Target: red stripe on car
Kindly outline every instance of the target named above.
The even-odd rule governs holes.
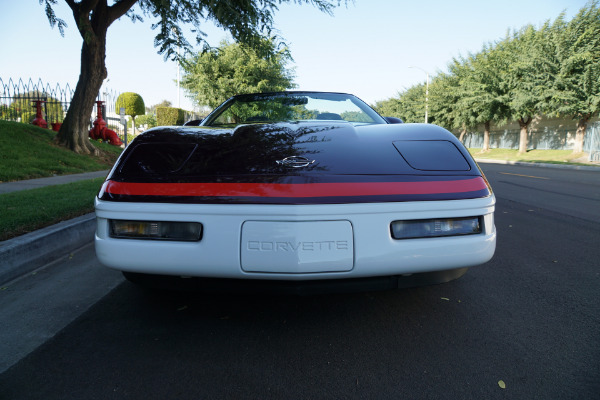
[[[142,183],[107,181],[104,185],[104,191],[116,195],[165,196],[237,197],[272,197],[295,198],[319,197],[360,196],[395,195],[436,194],[473,192],[488,189],[485,181],[480,177],[469,179],[445,181],[402,182],[372,182],[336,183],[277,184],[265,183]]]

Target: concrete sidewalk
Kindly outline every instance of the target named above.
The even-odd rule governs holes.
[[[78,174],[64,175],[20,181],[0,183],[0,194],[8,193],[18,191],[31,189],[48,186],[64,184],[78,181],[100,177],[107,177],[109,170],[104,170],[102,171],[98,171]]]

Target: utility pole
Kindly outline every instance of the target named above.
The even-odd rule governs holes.
[[[426,90],[425,109],[425,122],[427,125],[428,121],[428,92],[430,76],[428,72],[423,69],[419,67],[414,66],[410,66],[407,68],[413,68],[418,69],[425,73],[426,75]]]

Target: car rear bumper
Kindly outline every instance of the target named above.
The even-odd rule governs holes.
[[[317,205],[212,205],[149,203],[128,203],[96,200],[97,229],[95,240],[98,259],[105,265],[118,270],[148,274],[192,277],[286,281],[315,281],[396,276],[448,270],[478,265],[486,262],[495,254],[496,234],[493,217],[495,198],[491,196],[477,199],[444,201]],[[200,222],[203,226],[203,238],[197,242],[183,242],[110,238],[108,223],[109,219]],[[456,237],[395,240],[390,235],[390,223],[395,220],[471,217],[483,215],[484,229],[481,234]],[[260,258],[249,258],[248,254],[257,246],[258,240],[246,241],[244,227],[250,223],[272,223],[276,228],[286,223],[302,222],[299,236],[284,239],[289,245],[282,249],[270,238],[264,243],[275,243],[270,247],[265,247],[262,256],[270,262],[269,267],[260,268]],[[337,250],[343,250],[343,266],[339,268],[328,266],[319,271],[318,261],[304,262],[308,256],[297,253],[288,254],[282,263],[288,265],[297,257],[298,264],[289,269],[277,268],[278,259],[272,250],[298,251],[298,243],[310,243],[310,229],[314,230],[314,243],[339,242]],[[341,236],[325,240],[328,225],[334,227],[335,235],[339,235],[338,227],[350,226]],[[323,251],[332,249],[329,244],[320,246]],[[319,228],[324,225],[325,235]],[[315,223],[336,222],[320,225]]]

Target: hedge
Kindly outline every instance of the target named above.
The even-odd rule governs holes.
[[[183,125],[185,116],[184,114],[184,110],[180,108],[170,107],[157,107],[156,110],[157,125],[162,126]]]

